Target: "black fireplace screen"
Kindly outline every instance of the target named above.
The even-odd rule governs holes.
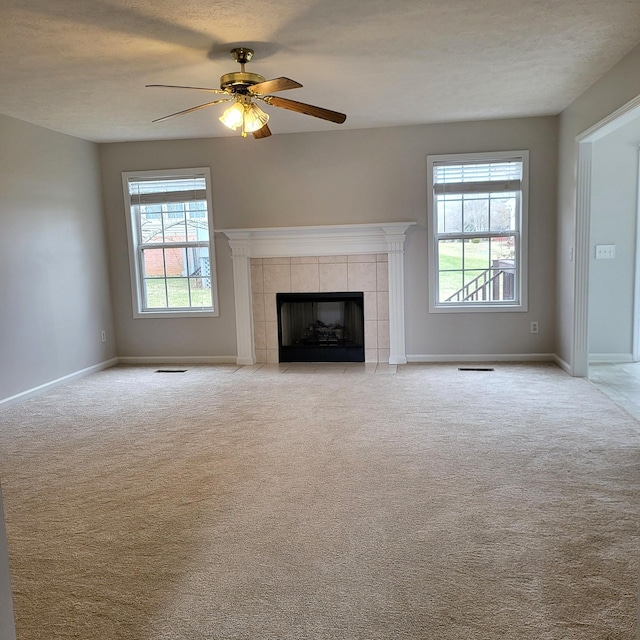
[[[333,292],[331,293],[277,293],[279,352],[279,362],[302,362],[341,361],[364,362],[364,316],[362,292]]]

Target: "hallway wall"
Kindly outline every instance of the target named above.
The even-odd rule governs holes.
[[[638,156],[640,141],[640,118],[623,126],[593,143],[589,278],[589,361],[608,362],[623,362],[632,360],[633,319],[638,185]],[[615,245],[615,259],[595,260],[596,245]]]

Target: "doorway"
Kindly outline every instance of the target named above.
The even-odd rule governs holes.
[[[573,362],[573,376],[588,376],[589,360],[629,362],[640,354],[640,330],[634,326],[640,321],[640,286],[639,261],[636,255],[638,226],[637,222],[638,200],[638,143],[632,143],[636,135],[640,144],[640,96],[578,137],[577,205],[575,258],[575,308]],[[617,194],[616,187],[596,172],[606,162],[598,155],[614,137],[626,154],[633,152],[633,160],[629,168],[633,173],[627,184],[627,193],[631,192],[632,203],[625,202],[626,230],[615,227],[620,218],[620,202],[609,199],[599,190],[608,186]],[[619,303],[614,314],[619,327],[606,329],[606,315],[612,316],[612,307],[602,297],[602,291],[607,291]],[[608,330],[619,342],[597,342],[599,331],[604,335]],[[622,178],[615,170],[609,177]],[[599,257],[596,262],[596,244],[599,248]]]

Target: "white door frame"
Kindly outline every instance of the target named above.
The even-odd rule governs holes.
[[[634,277],[633,317],[632,324],[633,328],[632,343],[632,358],[634,362],[640,361],[640,147],[638,150],[638,168],[636,206],[636,231]],[[640,632],[640,624],[637,632]]]
[[[640,116],[640,95],[622,107],[576,137],[578,148],[577,156],[578,160],[575,244],[574,311],[574,323],[571,373],[575,376],[584,377],[588,376],[588,304],[591,206],[592,143]],[[640,318],[640,258],[638,254],[639,242],[636,242],[635,284],[633,352],[635,360],[637,352],[640,360],[640,330],[636,328],[636,320]]]

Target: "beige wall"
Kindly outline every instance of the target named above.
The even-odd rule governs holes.
[[[552,354],[555,344],[555,295],[556,117],[481,122],[283,135],[261,140],[230,138],[111,144],[99,145],[108,229],[115,318],[120,356],[227,356],[235,354],[235,327],[231,262],[227,243],[219,237],[217,242],[221,316],[217,318],[159,320],[133,319],[121,177],[121,171],[211,166],[215,225],[217,229],[359,223],[414,220],[419,224],[410,231],[406,246],[407,354],[434,356],[452,354]],[[426,210],[426,157],[431,154],[530,149],[530,209],[529,312],[521,313],[428,314]],[[539,321],[540,335],[529,334],[529,320]]]
[[[3,338],[1,343],[0,400],[106,361],[117,355],[124,357],[203,357],[234,358],[236,347],[231,254],[223,234],[216,236],[220,313],[219,318],[169,319],[133,319],[121,175],[126,170],[204,166],[212,168],[214,217],[217,228],[311,225],[416,220],[406,243],[406,305],[407,354],[421,358],[451,355],[552,353],[554,349],[554,228],[556,118],[541,118],[274,136],[267,140],[232,138],[99,145],[108,237],[114,325],[112,325],[96,145],[0,116],[0,187],[0,215],[4,232],[0,238],[0,286]],[[428,314],[426,211],[426,155],[503,149],[529,149],[531,162],[529,296],[528,313],[470,314]],[[527,329],[530,319],[539,321],[541,333],[533,337]],[[103,327],[108,333],[106,345],[98,340]]]
[[[111,262],[110,268],[114,313],[115,332],[118,337],[118,355],[122,358],[155,358],[169,360],[173,358],[221,358],[235,362],[236,344],[234,298],[230,248],[224,234],[216,233],[215,244],[220,313],[218,317],[161,319],[134,318],[131,287],[127,233],[121,171],[184,168],[210,166],[212,171],[214,227],[221,228],[221,216],[217,197],[225,188],[220,170],[221,160],[212,153],[209,139],[172,142],[131,143],[100,145],[100,151],[106,220]]]
[[[97,146],[93,144],[4,116],[0,117],[0,281],[0,401],[111,359],[116,353],[108,279],[107,259]],[[108,342],[101,344],[101,332],[107,331]]]

